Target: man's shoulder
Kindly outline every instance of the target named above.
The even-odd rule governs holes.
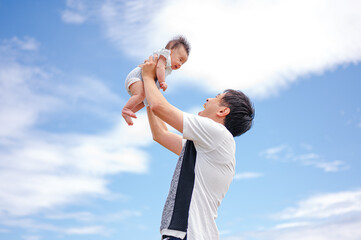
[[[233,149],[235,144],[234,139],[232,135],[225,126],[209,118],[187,113],[184,113],[183,137],[189,140],[193,140],[196,144],[199,149],[200,146],[203,150],[208,151],[213,150],[218,147],[222,145],[227,149]]]
[[[226,135],[230,135],[233,139],[233,136],[232,135],[224,125],[215,121],[210,118],[184,112],[183,115],[185,119],[191,123],[192,122],[196,122],[200,125],[204,126],[208,126],[210,128],[215,131],[224,133]]]

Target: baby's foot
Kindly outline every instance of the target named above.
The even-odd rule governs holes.
[[[133,122],[131,118],[137,118],[134,112],[133,112],[129,109],[123,108],[122,113],[122,115],[125,120],[129,126],[132,126],[133,124]]]
[[[126,115],[133,118],[137,118],[136,114],[134,112],[127,108],[123,108],[122,111],[122,115]]]
[[[128,126],[132,126],[133,124],[132,118],[129,116],[125,114],[122,114],[123,118],[124,118],[128,125]]]

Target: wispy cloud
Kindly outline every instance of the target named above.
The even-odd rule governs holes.
[[[62,227],[48,223],[40,223],[32,219],[26,218],[18,219],[20,218],[14,219],[9,218],[5,219],[0,219],[0,223],[5,226],[9,227],[20,228],[29,230],[33,231],[37,231],[41,230],[44,231],[57,232],[62,234],[73,235],[82,235],[95,234],[106,235],[107,230],[103,226],[99,225],[90,225],[83,227],[84,226],[78,227]]]
[[[292,227],[279,229],[274,229],[267,231],[248,234],[261,240],[285,240],[289,239],[302,240],[337,240],[341,239],[346,240],[356,240],[360,239],[361,235],[361,229],[360,231],[361,221],[360,216],[356,217],[336,220],[310,224],[300,225]]]
[[[359,62],[361,58],[361,29],[360,1],[348,0],[340,2],[316,1],[309,0],[301,1],[292,0],[266,1],[231,1],[209,0],[205,5],[203,1],[186,0],[178,1],[130,1],[108,0],[106,1],[89,1],[86,6],[93,6],[92,10],[86,11],[104,27],[104,36],[110,40],[117,48],[133,57],[144,58],[157,48],[163,47],[171,37],[180,33],[186,35],[192,44],[192,51],[188,63],[182,68],[181,72],[205,89],[219,91],[228,88],[236,88],[245,90],[255,96],[264,97],[275,93],[295,81],[298,77],[310,74],[321,74],[340,65]],[[68,9],[80,12],[77,7],[68,4]],[[85,3],[73,0],[73,3]],[[99,10],[93,10],[95,5]]]
[[[325,218],[357,212],[361,212],[361,191],[359,190],[357,191],[349,191],[318,195],[305,200],[299,202],[296,207],[288,208],[276,215],[277,218],[282,219],[290,219],[305,218],[312,219]]]
[[[70,220],[75,220],[79,222],[112,222],[116,221],[118,222],[123,221],[132,217],[138,217],[142,215],[143,214],[139,211],[135,211],[125,210],[124,211],[116,212],[113,213],[100,216],[90,212],[81,212],[61,213],[49,214],[45,216],[46,219],[57,220],[63,220],[67,219]]]
[[[88,11],[87,6],[84,1],[76,0],[67,0],[66,3],[67,9],[63,10],[61,13],[61,18],[64,22],[74,24],[80,24],[84,23],[87,19],[87,15],[89,15]]]
[[[66,10],[62,12],[62,20],[67,23],[81,24],[81,23],[85,22],[86,18],[85,16],[78,13],[73,12],[68,10]]]
[[[291,147],[286,145],[282,145],[274,147],[269,148],[261,152],[259,155],[266,158],[283,162],[295,162],[300,163],[305,166],[312,166],[321,169],[326,172],[336,172],[349,169],[349,167],[344,161],[338,160],[331,161],[327,161],[320,155],[316,153],[310,151],[312,150],[312,146],[306,144],[307,148],[303,143],[302,148],[308,152],[304,153],[295,153],[295,150]]]
[[[353,240],[359,239],[361,236],[361,232],[360,228],[361,224],[361,193],[360,189],[355,191],[348,191],[324,194],[317,195],[301,201],[294,207],[287,208],[281,212],[275,215],[276,219],[283,220],[290,220],[291,222],[279,224],[273,229],[260,235],[264,236],[260,239],[275,239],[279,240],[288,239],[304,239],[321,240],[325,239],[330,240],[336,239]],[[293,222],[296,220],[302,220],[298,222]]]
[[[234,179],[238,179],[236,180],[243,179],[250,179],[259,178],[263,176],[263,174],[262,173],[252,172],[242,172],[244,173],[239,173],[235,174]]]
[[[42,238],[40,236],[32,235],[30,236],[22,236],[22,239],[27,240],[39,240]]]
[[[86,227],[70,228],[66,229],[65,232],[66,234],[77,235],[82,235],[87,234],[85,235],[92,234],[98,234],[103,232],[106,230],[101,226],[88,226],[90,227]]]
[[[340,239],[347,240],[357,240],[361,238],[361,190],[349,191],[321,194],[308,198],[297,203],[295,207],[289,207],[278,213],[273,216],[273,220],[277,222],[274,227],[257,231],[244,233],[239,236],[235,235],[224,239],[227,240],[255,239],[262,240],[284,240],[288,239],[303,240],[336,240]]]
[[[117,222],[118,224],[133,218],[142,216],[142,213],[138,211],[125,210],[123,211],[99,215],[89,212],[77,212],[67,213],[61,212],[50,214],[46,214],[43,219],[46,224],[29,217],[6,217],[4,216],[0,217],[0,224],[5,227],[25,229],[25,230],[41,232],[41,233],[48,232],[55,232],[67,235],[108,235],[112,229],[108,228],[106,224]],[[64,220],[68,222],[67,226],[62,226],[58,224]],[[41,237],[39,236],[34,236],[30,235],[25,237]],[[2,232],[6,232],[10,230],[5,230]]]
[[[35,39],[31,37],[17,38],[19,37],[14,37],[10,39],[6,39],[2,41],[2,46],[13,48],[18,48],[22,50],[29,51],[34,51],[39,49],[40,43]]]
[[[274,229],[279,229],[292,228],[297,227],[310,225],[312,223],[306,222],[291,222],[289,223],[285,223],[279,224],[274,227]]]
[[[260,155],[265,157],[269,159],[273,159],[278,160],[281,158],[280,154],[284,154],[286,151],[289,155],[290,151],[290,150],[288,146],[284,145],[279,145],[281,146],[272,147],[265,150],[260,153]]]
[[[49,214],[45,216],[45,218],[53,220],[59,220],[70,219],[83,222],[93,221],[96,217],[93,213],[89,212],[73,212],[71,213],[63,213]]]

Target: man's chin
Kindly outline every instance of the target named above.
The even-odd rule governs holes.
[[[201,111],[197,114],[200,116],[202,116],[203,111]]]

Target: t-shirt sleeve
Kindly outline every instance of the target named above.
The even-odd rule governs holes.
[[[223,140],[225,136],[225,131],[227,131],[224,126],[208,118],[195,115],[183,112],[183,138],[188,140],[192,140],[197,147],[198,145],[197,150],[210,151],[217,147]]]
[[[171,56],[170,58],[171,51],[167,49],[160,49],[156,51],[152,54],[157,54],[159,56],[161,55],[165,57],[166,61],[166,66],[168,66],[166,67],[171,66]]]

